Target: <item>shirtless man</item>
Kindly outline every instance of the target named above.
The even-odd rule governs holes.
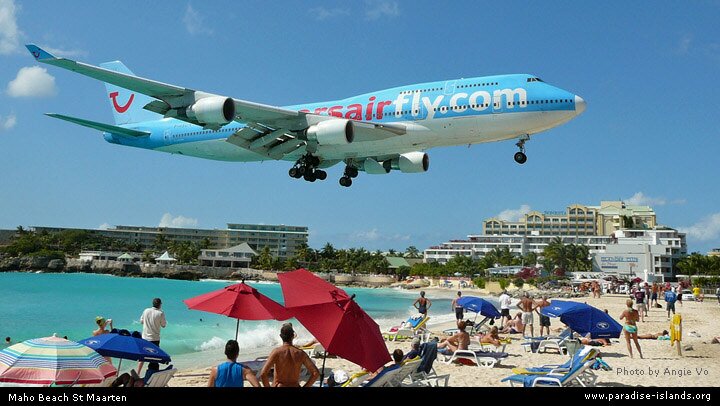
[[[446,353],[453,353],[459,349],[462,350],[467,350],[470,342],[470,338],[469,334],[465,331],[466,325],[464,321],[459,321],[457,324],[459,332],[448,338],[442,340],[437,346],[438,350],[447,349]]]
[[[524,328],[524,324],[522,322],[522,313],[518,312],[514,318],[506,322],[504,328],[499,333],[506,333],[513,334],[522,332]]]
[[[550,302],[547,300],[549,296],[544,295],[537,305],[536,310],[539,316],[540,320],[540,331],[538,335],[543,336],[544,329],[547,329],[547,335],[550,336],[550,327],[551,325],[549,316],[546,316],[540,313],[540,309],[541,309],[550,305]],[[532,326],[531,329],[532,332]]]
[[[302,366],[304,365],[311,375],[304,386],[310,388],[320,375],[319,371],[306,353],[293,345],[292,342],[295,336],[292,324],[286,322],[281,329],[280,334],[283,344],[271,352],[266,362],[261,371],[261,379],[264,387],[300,387],[299,380]],[[269,380],[269,372],[274,369],[274,378],[272,386]]]
[[[531,336],[535,337],[534,336],[534,326],[533,311],[535,311],[537,307],[536,305],[530,296],[526,291],[523,296],[523,297],[517,305],[522,311],[522,322],[523,326],[522,331],[523,336],[525,336],[525,331],[527,326],[529,325],[531,330]]]

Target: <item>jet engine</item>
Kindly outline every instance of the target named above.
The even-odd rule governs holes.
[[[235,104],[231,98],[217,96],[213,96],[200,99],[186,109],[187,116],[194,119],[203,124],[214,125],[224,125],[232,121],[235,116]]]
[[[329,120],[322,121],[307,128],[306,133],[308,140],[314,140],[320,145],[343,145],[352,143],[354,138],[354,126],[351,120],[343,119],[331,119]]]
[[[358,169],[365,172],[369,174],[386,174],[390,172],[390,168],[389,161],[379,162],[372,158],[367,158],[364,160],[359,162]]]
[[[426,172],[429,167],[429,156],[423,152],[411,152],[407,153],[401,154],[398,157],[391,160],[391,169],[399,170],[404,173],[419,173]]]

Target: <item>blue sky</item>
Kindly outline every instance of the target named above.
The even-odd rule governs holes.
[[[619,199],[654,206],[661,224],[687,230],[690,251],[705,252],[720,245],[720,189],[718,179],[720,89],[720,1],[631,3],[621,2],[457,2],[372,0],[352,2],[178,1],[94,3],[0,1],[0,228],[39,225],[97,228],[103,225],[180,225],[223,229],[228,222],[305,225],[311,229],[310,245],[318,248],[328,240],[339,247],[362,246],[371,249],[403,249],[411,244],[421,248],[482,231],[483,218],[520,211],[524,205],[541,211],[564,210],[567,205]],[[533,73],[552,84],[580,95],[589,103],[586,112],[569,123],[536,136],[527,144],[528,162],[520,167],[511,158],[516,149],[512,141],[430,150],[431,168],[426,174],[361,175],[350,189],[337,185],[342,167],[331,168],[327,181],[312,184],[287,177],[290,162],[224,163],[110,145],[97,132],[45,117],[43,112],[56,112],[112,123],[112,114],[101,83],[48,65],[43,73],[21,44],[33,42],[69,57],[96,64],[119,58],[137,74],[165,82],[275,105],[327,100],[410,83],[505,73]]]

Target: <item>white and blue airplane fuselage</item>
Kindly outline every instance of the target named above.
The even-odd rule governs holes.
[[[348,187],[358,170],[376,174],[388,173],[393,169],[403,172],[425,172],[428,166],[426,150],[436,147],[474,144],[512,139],[519,139],[515,161],[525,163],[524,144],[530,136],[563,124],[585,111],[585,102],[580,96],[546,83],[534,75],[514,74],[430,82],[387,89],[333,101],[277,107],[228,98],[156,82],[134,76],[121,62],[110,62],[97,67],[55,57],[32,45],[30,49],[36,59],[105,81],[116,124],[112,126],[55,114],[51,116],[101,130],[109,143],[215,160],[245,162],[269,160],[296,161],[290,176],[312,181],[326,178],[322,169],[343,161],[347,166],[341,184]]]

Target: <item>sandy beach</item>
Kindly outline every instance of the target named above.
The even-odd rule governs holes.
[[[630,359],[623,335],[619,340],[613,339],[611,346],[599,347],[602,359],[612,367],[611,371],[596,370],[598,377],[597,386],[647,386],[670,387],[697,386],[717,386],[720,381],[720,344],[711,344],[712,337],[720,335],[716,324],[720,316],[720,305],[713,298],[704,302],[685,302],[676,308],[683,317],[683,357],[678,356],[675,348],[670,347],[669,341],[651,340],[640,340],[644,359],[640,359],[634,350],[635,357]],[[564,362],[568,357],[554,353],[527,353],[520,344],[522,340],[519,335],[512,335],[512,342],[506,349],[510,356],[493,368],[479,368],[474,366],[448,365],[436,360],[434,367],[439,375],[450,374],[449,386],[482,387],[507,386],[500,379],[512,374],[511,369],[517,367],[527,367]],[[617,320],[625,307],[626,296],[616,295],[606,295],[598,299],[589,298],[569,299],[587,303],[600,309],[606,309]],[[191,387],[206,386],[210,368],[182,370],[170,381],[170,386],[186,386]],[[669,323],[665,309],[651,309],[645,322],[639,322],[639,334],[656,333],[669,328]],[[360,367],[342,359],[328,357],[325,368],[343,369],[352,373],[359,371]],[[431,319],[430,329],[435,336],[444,337],[442,330],[454,327],[452,323],[433,324]],[[389,353],[398,347],[406,352],[410,349],[409,341],[387,342]],[[428,290],[428,297],[448,297],[453,294],[453,290]],[[450,309],[441,309],[433,307],[430,311],[430,315],[450,312]],[[552,331],[562,325],[558,319],[552,319]],[[315,359],[316,365],[320,366],[323,359]],[[537,316],[534,328],[539,329]]]

